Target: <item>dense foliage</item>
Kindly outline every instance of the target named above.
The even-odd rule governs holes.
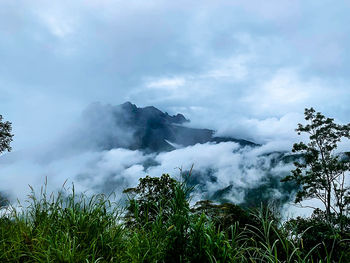
[[[303,225],[323,224],[327,229],[336,227],[338,234],[342,237],[346,235],[350,211],[350,187],[348,178],[350,171],[350,163],[346,155],[335,152],[339,143],[344,138],[350,139],[350,124],[342,125],[334,123],[334,119],[326,117],[312,108],[305,110],[305,115],[306,125],[299,124],[296,130],[299,134],[304,133],[309,136],[309,143],[300,142],[293,145],[293,152],[299,153],[303,157],[294,163],[296,168],[292,170],[292,174],[283,179],[286,181],[294,181],[301,187],[296,195],[295,202],[298,203],[309,199],[318,200],[324,207],[323,211],[315,208],[312,220],[297,221]],[[319,235],[314,235],[314,237],[319,237]]]
[[[297,203],[309,199],[317,199],[322,203],[325,209],[326,219],[330,222],[333,215],[341,219],[340,221],[347,216],[350,211],[350,186],[347,185],[346,177],[350,171],[350,163],[342,160],[341,155],[335,152],[342,138],[346,138],[350,139],[350,124],[344,125],[335,124],[333,118],[327,118],[319,112],[316,112],[313,108],[305,109],[305,119],[309,122],[305,125],[299,124],[296,130],[298,134],[305,133],[309,136],[309,143],[302,142],[294,144],[292,151],[297,153],[302,154],[303,158],[293,164],[297,167],[292,171],[292,175],[287,176],[283,181],[294,181],[301,187],[296,196],[295,202]]]
[[[3,117],[4,116],[0,115],[0,155],[4,152],[8,151],[8,153],[12,149],[10,145],[13,139],[12,128],[12,123],[8,121],[3,121]],[[8,204],[8,201],[5,195],[3,195],[5,194],[0,192],[0,208]]]
[[[0,154],[4,152],[5,151],[11,151],[11,148],[10,143],[12,142],[13,134],[11,134],[12,129],[12,125],[11,122],[7,121],[3,121],[3,118],[1,114],[0,117]]]
[[[141,194],[132,196],[127,204],[127,212],[103,195],[88,197],[84,195],[76,195],[73,188],[71,193],[64,191],[49,195],[43,190],[39,196],[31,194],[29,205],[22,210],[11,208],[4,210],[0,220],[0,262],[349,262],[350,248],[346,240],[341,240],[334,228],[315,219],[297,219],[282,223],[272,209],[264,208],[249,211],[232,204],[215,204],[209,201],[201,201],[190,210],[188,190],[185,183],[180,183],[166,175],[159,178],[143,178],[134,190],[146,193],[141,190],[158,189],[153,195]],[[165,182],[173,187],[169,192],[165,192],[166,188],[158,188]],[[164,193],[167,197],[165,202],[162,196],[154,199],[159,193]],[[346,229],[348,235],[350,225]]]

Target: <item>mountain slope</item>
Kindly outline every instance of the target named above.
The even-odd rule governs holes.
[[[116,106],[104,105],[99,105],[93,109],[102,114],[106,112],[111,113],[113,125],[130,135],[127,143],[121,140],[120,133],[111,134],[107,136],[104,135],[105,139],[101,141],[100,148],[107,150],[120,147],[135,150],[142,150],[146,152],[157,152],[170,151],[176,149],[176,145],[187,147],[199,143],[203,143],[212,142],[216,143],[229,141],[236,142],[243,146],[257,146],[257,144],[249,141],[227,137],[214,137],[215,131],[208,129],[199,129],[186,127],[182,125],[190,121],[181,114],[171,116],[152,106],[140,108],[129,102]],[[96,119],[94,123],[99,122]],[[96,112],[93,114],[96,116]]]

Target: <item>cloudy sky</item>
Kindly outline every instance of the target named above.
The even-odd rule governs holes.
[[[71,1],[19,1],[1,0],[0,5],[0,113],[13,122],[16,138],[14,144],[16,149],[33,141],[38,142],[70,125],[86,106],[92,102],[99,101],[103,103],[118,104],[128,100],[141,106],[153,105],[172,113],[182,112],[191,119],[193,125],[209,126],[223,132],[240,133],[258,140],[269,140],[275,133],[286,137],[297,121],[302,119],[303,108],[310,106],[343,122],[349,122],[350,110],[349,102],[350,96],[350,56],[348,50],[350,43],[350,3],[346,1],[238,1],[167,1],[149,0],[121,1],[99,0]]]
[[[272,0],[268,1],[249,0],[221,1],[194,0],[190,1],[132,0],[128,1],[110,0],[45,1],[37,0],[0,0],[0,112],[6,120],[12,121],[15,135],[13,146],[14,152],[29,149],[39,149],[53,138],[66,133],[88,105],[96,101],[114,105],[129,101],[141,106],[153,105],[172,114],[180,112],[192,120],[191,126],[213,128],[221,134],[250,139],[260,143],[294,140],[296,123],[302,121],[304,108],[312,106],[326,115],[345,123],[350,121],[350,54],[348,50],[350,46],[350,2],[325,0],[295,1]]]

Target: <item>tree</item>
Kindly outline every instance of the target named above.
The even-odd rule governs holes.
[[[295,168],[289,176],[285,177],[282,181],[295,181],[300,187],[295,199],[295,203],[310,199],[318,199],[323,204],[325,211],[325,220],[330,224],[334,215],[340,220],[340,226],[343,230],[343,218],[346,217],[350,207],[350,187],[346,185],[346,177],[349,176],[350,167],[348,158],[344,158],[344,155],[335,152],[340,141],[344,138],[350,138],[350,124],[342,125],[336,124],[332,118],[327,118],[319,112],[316,113],[314,108],[305,109],[305,119],[308,123],[305,125],[299,124],[297,129],[298,135],[305,132],[309,137],[309,141],[307,144],[303,142],[295,143],[292,150],[295,153],[300,153],[302,157],[294,163]]]
[[[179,182],[172,178],[168,174],[164,174],[160,177],[153,177],[147,176],[144,178],[139,179],[139,183],[137,187],[124,190],[124,193],[129,194],[129,202],[127,207],[126,222],[127,226],[132,227],[139,227],[143,230],[156,230],[157,234],[166,236],[165,262],[182,262],[188,248],[188,241],[190,233],[189,229],[191,221],[190,219],[189,194],[192,189],[191,187],[187,187],[185,182]]]
[[[1,114],[0,116],[0,154],[6,151],[11,151],[11,148],[10,143],[12,142],[13,134],[11,134],[12,129],[12,125],[11,122],[5,121],[3,121],[3,118]]]
[[[12,141],[13,134],[11,134],[12,129],[12,125],[11,123],[7,121],[3,121],[3,118],[1,114],[0,117],[0,156],[3,152],[7,151],[11,151],[11,147],[10,144]],[[6,205],[8,201],[4,196],[0,195],[0,208]]]
[[[259,222],[256,221],[254,217],[252,217],[248,209],[246,210],[240,206],[232,203],[228,203],[216,204],[210,200],[202,200],[197,202],[191,211],[195,214],[200,215],[203,213],[215,223],[216,227],[224,230],[228,230],[233,225],[238,222],[240,226],[244,228],[248,225],[257,226]]]
[[[177,182],[167,174],[164,174],[160,177],[153,177],[147,176],[144,178],[140,178],[138,186],[134,188],[128,188],[122,192],[129,195],[129,204],[127,208],[127,217],[129,224],[152,222],[154,222],[161,211],[164,219],[167,219],[172,213],[169,203],[175,196]]]

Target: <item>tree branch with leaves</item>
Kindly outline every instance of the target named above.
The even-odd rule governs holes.
[[[334,214],[340,221],[340,227],[342,228],[343,217],[348,215],[350,207],[350,188],[346,183],[346,177],[349,176],[350,169],[349,160],[342,157],[342,154],[336,152],[339,142],[345,138],[350,139],[350,124],[342,125],[334,123],[334,119],[326,117],[312,108],[305,110],[305,115],[306,125],[299,124],[296,130],[298,134],[306,133],[309,137],[309,143],[300,142],[293,145],[292,152],[301,154],[303,157],[294,163],[295,167],[290,176],[285,177],[282,181],[294,181],[300,186],[300,190],[296,193],[295,204],[310,199],[318,199],[323,204],[325,211],[326,219],[329,223]]]
[[[13,134],[11,134],[12,130],[12,126],[11,122],[7,121],[3,121],[3,118],[1,114],[0,116],[0,154],[6,151],[11,151],[12,147],[11,149],[10,143],[12,142],[13,138]]]

